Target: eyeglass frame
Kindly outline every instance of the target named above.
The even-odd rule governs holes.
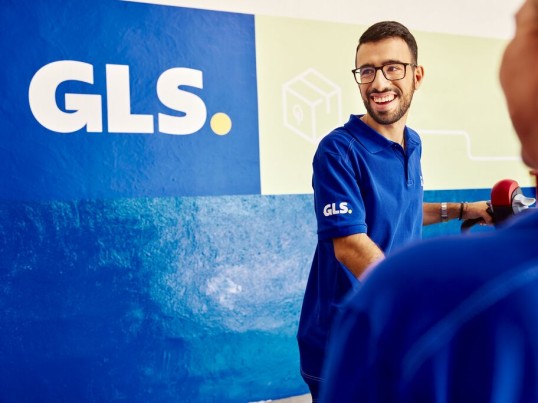
[[[407,66],[418,67],[418,65],[414,63],[392,62],[390,62],[378,67],[372,66],[366,66],[353,69],[351,71],[356,82],[356,83],[360,85],[365,84],[370,84],[375,81],[377,74],[377,70],[381,70],[384,78],[389,81],[397,81],[401,80],[405,78],[407,73]],[[383,69],[385,67],[392,65],[404,65],[404,73],[403,77],[395,79],[391,79],[387,78]],[[362,82],[362,83],[357,80],[356,72],[366,67],[371,68],[375,70],[372,81],[366,82],[367,83]]]

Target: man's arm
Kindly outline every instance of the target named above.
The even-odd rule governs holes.
[[[350,270],[357,278],[372,264],[384,258],[384,254],[378,246],[364,233],[360,233],[342,237],[334,238],[333,243],[336,259]]]
[[[465,220],[469,219],[482,218],[486,224],[492,224],[493,217],[487,212],[488,206],[487,202],[483,201],[478,202],[463,203],[446,203],[447,209],[447,220],[458,219]],[[438,223],[442,221],[441,212],[441,203],[423,203],[423,225],[428,225]]]

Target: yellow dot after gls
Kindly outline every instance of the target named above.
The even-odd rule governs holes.
[[[219,112],[212,116],[210,122],[210,126],[214,133],[218,135],[227,135],[230,131],[232,126],[232,122],[229,116],[225,113]]]

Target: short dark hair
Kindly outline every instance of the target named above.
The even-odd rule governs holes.
[[[414,59],[412,62],[416,64],[418,60],[418,47],[415,38],[407,28],[399,22],[393,21],[382,21],[370,26],[361,36],[356,51],[357,52],[362,44],[376,42],[389,38],[398,37],[405,41],[409,48]]]

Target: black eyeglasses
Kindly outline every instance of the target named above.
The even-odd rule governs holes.
[[[367,66],[351,70],[354,76],[355,80],[358,84],[367,84],[373,82],[375,79],[376,74],[378,70],[381,70],[384,76],[387,80],[392,81],[400,80],[405,78],[407,66],[417,67],[417,64],[407,63],[390,63],[379,67]]]

